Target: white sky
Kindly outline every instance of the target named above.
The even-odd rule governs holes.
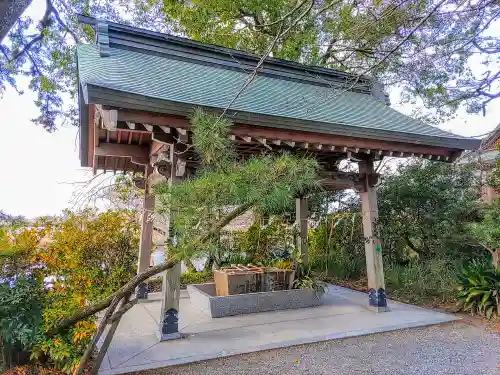
[[[60,213],[63,208],[70,208],[69,201],[75,188],[71,183],[88,179],[91,175],[88,170],[81,168],[78,155],[78,129],[71,127],[63,127],[51,134],[32,123],[31,119],[39,115],[33,102],[34,96],[27,88],[27,81],[19,80],[19,89],[26,91],[24,95],[19,95],[12,89],[8,89],[0,100],[0,138],[0,170],[3,177],[0,186],[0,209],[10,214],[24,215],[30,218],[42,215],[51,215]],[[465,136],[475,136],[492,130],[500,121],[500,100],[493,105],[489,105],[487,117],[462,113],[453,121],[439,126],[444,129]],[[41,14],[45,1],[35,0],[27,12],[32,15]],[[393,104],[393,107],[405,113],[411,113],[411,107],[399,107]],[[391,96],[391,103],[399,102],[398,96]]]

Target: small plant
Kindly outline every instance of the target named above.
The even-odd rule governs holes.
[[[328,291],[328,287],[326,283],[316,278],[312,275],[311,268],[309,267],[305,268],[300,263],[297,270],[298,277],[295,279],[293,284],[295,289],[311,289],[315,291],[317,296],[320,297]]]
[[[495,315],[499,316],[500,310],[500,268],[494,269],[487,262],[475,260],[462,270],[456,296],[458,305],[464,310],[470,310],[473,315],[479,313],[489,319]]]
[[[286,270],[292,270],[293,268],[293,264],[291,260],[285,259],[280,259],[282,260],[278,260],[274,265],[274,267],[279,269]]]

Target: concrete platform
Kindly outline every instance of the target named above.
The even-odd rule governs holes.
[[[160,294],[152,293],[148,302],[135,305],[122,319],[107,354],[99,371],[100,375],[109,375],[162,367],[263,350],[389,331],[406,328],[436,324],[459,319],[454,316],[400,303],[389,301],[391,311],[377,314],[367,309],[368,298],[366,294],[335,286],[330,284],[328,293],[324,296],[325,302],[322,306],[291,310],[268,312],[212,319],[190,304],[186,291],[181,292],[179,329],[187,338],[160,343],[156,337],[160,312]]]

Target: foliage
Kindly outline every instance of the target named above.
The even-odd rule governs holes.
[[[275,0],[263,2],[251,2],[244,0],[195,1],[189,4],[172,0],[162,0],[166,23],[175,25],[175,30],[197,40],[245,50],[262,55],[277,36],[278,40],[272,50],[272,56],[290,60],[331,67],[356,73],[372,73],[387,83],[401,85],[409,96],[408,101],[415,97],[421,98],[428,107],[453,111],[460,103],[464,103],[471,112],[481,111],[483,103],[498,97],[498,79],[500,75],[493,63],[498,55],[498,38],[488,31],[498,16],[498,3],[485,0],[474,1],[466,4],[452,0],[434,1],[361,2],[345,1],[332,1],[328,2]],[[468,66],[469,59],[478,53],[483,53],[487,71],[490,64],[493,68],[483,77],[475,74]],[[157,2],[149,1],[145,7],[145,11]]]
[[[292,228],[281,221],[279,217],[274,216],[270,218],[268,225],[263,226],[259,217],[244,231],[234,233],[232,240],[233,244],[231,253],[244,254],[247,260],[245,263],[262,264],[265,262],[272,262],[278,259],[289,258],[294,245],[294,237]]]
[[[213,278],[212,271],[210,270],[205,270],[201,272],[185,272],[181,274],[180,283],[181,281],[181,286],[185,286],[191,284],[198,284],[210,282],[213,282]]]
[[[68,212],[64,220],[58,223],[45,223],[46,234],[52,241],[49,245],[39,251],[37,255],[39,260],[46,266],[45,272],[53,277],[52,283],[55,289],[59,286],[64,284],[63,290],[75,297],[83,297],[91,302],[98,300],[116,290],[134,275],[136,266],[139,228],[136,221],[134,212],[126,210],[97,213],[91,210],[86,210],[79,213]]]
[[[0,270],[2,279],[12,279],[25,272],[30,272],[30,267],[32,263],[37,247],[43,236],[40,232],[33,228],[14,228],[0,228]]]
[[[360,216],[357,212],[347,211],[334,213],[324,217],[316,228],[310,228],[308,233],[309,251],[309,261],[314,270],[322,272],[324,276],[342,280],[359,278],[365,271],[364,240],[363,240]]]
[[[23,275],[13,280],[3,280],[0,284],[0,323],[1,339],[3,346],[25,350],[30,348],[40,339],[42,323],[42,293],[43,285],[37,278]]]
[[[500,268],[500,200],[487,205],[483,209],[482,221],[474,222],[469,225],[469,229],[475,241],[488,251],[489,251],[492,257],[492,264],[494,268]]]
[[[306,267],[300,266],[299,262],[299,269],[296,270],[296,276],[293,284],[294,288],[299,289],[313,289],[318,297],[322,296],[322,295],[328,291],[327,284],[319,279],[313,276],[312,270],[310,267]]]
[[[456,295],[459,306],[464,310],[470,310],[472,314],[480,313],[489,319],[494,315],[500,315],[500,268],[494,269],[488,262],[476,260],[462,269]]]
[[[438,258],[434,258],[426,261],[421,261],[415,260],[403,265],[395,263],[386,263],[384,270],[387,290],[390,295],[398,299],[411,303],[415,303],[438,304],[447,303],[453,300],[457,269],[455,262],[447,259]]]
[[[218,140],[226,132],[221,126],[229,127],[232,123],[228,120],[221,121],[218,117],[197,111],[197,115],[192,118],[192,128],[195,151],[201,150],[199,155],[203,162],[203,166],[194,177],[177,184],[158,184],[154,186],[159,212],[171,215],[177,244],[175,250],[181,259],[194,258],[199,254],[208,255],[220,244],[219,232],[233,219],[250,209],[258,213],[279,213],[286,211],[295,197],[317,187],[317,175],[318,165],[315,160],[305,157],[298,157],[287,153],[252,156],[245,159],[229,158],[228,155],[234,155],[231,144]],[[224,160],[224,163],[213,163],[214,160]],[[209,131],[215,127],[219,128],[216,132]]]
[[[402,87],[405,101],[414,103],[416,98],[421,99],[426,107],[436,109],[438,115],[451,115],[461,103],[471,112],[480,112],[488,102],[499,97],[498,84],[500,73],[495,65],[499,53],[498,38],[493,30],[500,6],[497,1],[479,0],[463,3],[455,0],[427,1],[414,0],[390,2],[323,1],[303,0],[299,1],[279,0],[266,1],[230,0],[195,1],[187,2],[172,0],[140,0],[135,2],[78,0],[69,3],[63,0],[47,0],[45,12],[38,21],[23,16],[17,20],[0,47],[0,93],[8,86],[15,86],[20,75],[30,78],[30,89],[37,94],[36,103],[42,114],[34,121],[48,130],[55,130],[57,118],[69,119],[76,124],[76,111],[74,107],[77,92],[76,77],[75,43],[91,42],[95,34],[91,27],[79,25],[75,16],[79,13],[113,21],[124,22],[160,31],[169,31],[201,41],[244,50],[263,56],[271,45],[271,56],[347,71],[360,75],[372,74],[388,85]],[[470,61],[479,55],[484,69],[478,70],[470,66]],[[63,105],[64,96],[70,96],[72,106]],[[354,86],[358,79],[346,83],[346,87]]]
[[[38,302],[41,308],[40,319],[40,334],[26,346],[32,351],[32,358],[47,357],[48,363],[56,368],[69,372],[77,365],[80,358],[95,330],[95,316],[90,316],[79,321],[75,325],[53,337],[45,335],[59,319],[68,316],[85,308],[88,304],[99,300],[115,291],[135,275],[138,240],[138,229],[133,211],[110,211],[99,213],[89,209],[79,213],[65,212],[62,217],[54,219],[42,219],[31,228],[23,228],[5,231],[0,243],[0,251],[2,262],[2,279],[13,280],[14,286],[25,277],[40,281],[38,293],[33,292],[33,300],[27,299],[22,302],[29,306]],[[7,310],[1,320],[13,325],[24,315],[17,316],[17,310]],[[37,310],[33,309],[33,320],[37,315]],[[10,293],[16,292],[16,287]],[[21,305],[18,310],[23,311]]]
[[[478,195],[471,170],[461,166],[444,163],[413,160],[407,165],[400,165],[395,174],[385,176],[378,190],[379,217],[378,226],[381,240],[384,246],[384,254],[391,260],[402,262],[406,261],[413,256],[417,256],[424,260],[448,253],[450,255],[466,252],[470,253],[469,238],[467,224],[477,216],[478,205],[477,201]]]
[[[0,211],[0,227],[17,227],[25,225],[27,225],[27,220],[24,216],[20,215],[10,215],[1,210]]]
[[[496,165],[494,169],[491,172],[491,173],[488,177],[487,181],[488,185],[492,187],[497,193],[500,193],[500,155],[499,155],[496,161]],[[500,152],[500,144],[498,144],[496,149]]]

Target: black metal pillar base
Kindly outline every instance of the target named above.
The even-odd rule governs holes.
[[[379,290],[371,289],[368,291],[369,303],[369,309],[376,312],[385,312],[390,311],[390,310],[387,305],[386,295],[385,294],[385,290],[382,288],[377,289]]]
[[[142,300],[147,299],[148,295],[148,285],[145,283],[141,283],[137,286],[136,291],[136,296],[138,300]]]
[[[158,337],[160,341],[164,341],[183,338],[182,334],[178,330],[178,311],[173,308],[169,308],[168,310],[162,311],[160,324]]]

